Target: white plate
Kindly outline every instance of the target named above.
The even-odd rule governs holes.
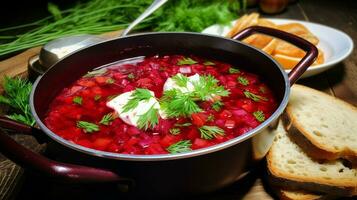
[[[314,35],[318,37],[319,41],[317,47],[321,49],[324,53],[325,62],[322,64],[313,66],[308,68],[306,72],[303,74],[302,78],[304,78],[315,75],[324,71],[330,68],[336,64],[343,60],[349,55],[350,55],[353,49],[353,41],[348,35],[343,32],[333,28],[323,25],[304,21],[285,19],[270,19],[272,18],[268,19],[277,24],[283,24],[295,22],[300,23],[307,27]],[[209,27],[202,31],[202,33],[210,34],[215,35],[225,36],[233,25],[234,21],[229,25],[224,26],[222,25],[213,25]],[[286,70],[284,71],[288,72],[291,70]]]

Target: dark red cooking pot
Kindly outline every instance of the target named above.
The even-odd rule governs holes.
[[[38,139],[45,134],[50,138],[49,147],[55,151],[59,159],[67,163],[55,161],[34,153],[19,145],[4,133],[0,132],[0,150],[9,158],[24,167],[44,174],[56,180],[71,182],[112,182],[130,185],[135,194],[162,196],[167,196],[209,192],[222,188],[234,182],[253,167],[255,163],[264,157],[271,145],[274,136],[268,130],[277,121],[287,104],[291,86],[314,61],[318,53],[317,48],[303,39],[281,31],[262,27],[251,27],[244,30],[231,39],[196,33],[148,33],[129,36],[100,43],[73,53],[57,63],[35,82],[30,99],[32,113],[42,131],[2,119],[1,123],[3,127],[14,129],[35,135]],[[261,76],[274,92],[280,105],[270,118],[254,129],[239,137],[214,146],[185,153],[157,155],[133,155],[112,153],[86,148],[70,142],[60,137],[47,128],[43,122],[50,103],[61,90],[94,68],[122,59],[140,56],[152,56],[158,54],[191,54],[244,67],[249,71]],[[254,33],[261,33],[273,36],[287,41],[299,47],[307,52],[305,56],[287,76],[281,66],[268,55],[260,50],[238,41]]]

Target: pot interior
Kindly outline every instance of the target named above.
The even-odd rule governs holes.
[[[196,55],[204,58],[217,60],[225,62],[254,73],[261,76],[263,79],[273,91],[280,106],[276,112],[269,118],[277,118],[286,104],[285,100],[289,90],[289,83],[284,71],[280,67],[272,58],[258,49],[236,41],[219,37],[206,35],[195,33],[150,33],[148,34],[141,34],[107,41],[78,51],[64,58],[47,71],[35,85],[31,95],[31,101],[32,111],[38,122],[44,126],[42,122],[45,118],[50,103],[63,88],[68,86],[85,74],[95,68],[124,59],[141,56],[165,55],[170,54]],[[45,133],[51,132],[46,130]]]

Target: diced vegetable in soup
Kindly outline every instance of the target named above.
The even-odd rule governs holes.
[[[245,71],[239,67],[213,60],[208,60],[194,56],[170,55],[168,56],[156,56],[120,62],[88,73],[65,89],[53,100],[48,111],[45,121],[47,127],[55,133],[67,140],[85,147],[104,151],[127,154],[155,154],[178,153],[186,152],[218,144],[239,136],[256,127],[270,117],[277,107],[277,102],[272,92],[264,82],[256,75]]]

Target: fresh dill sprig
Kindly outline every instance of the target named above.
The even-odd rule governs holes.
[[[245,86],[247,86],[249,84],[249,80],[242,76],[239,76],[237,79],[239,83]]]
[[[224,134],[224,130],[216,126],[203,126],[199,128],[200,134],[201,134],[201,138],[209,140],[214,138],[218,136],[216,135],[220,135],[223,136]]]
[[[178,86],[182,87],[186,87],[189,80],[188,77],[179,73],[175,75],[176,76],[171,77],[175,82]]]
[[[219,111],[220,110],[223,105],[224,107],[224,103],[223,103],[220,101],[215,101],[212,105],[212,107],[215,111]]]
[[[154,128],[159,122],[159,116],[158,109],[154,108],[154,104],[155,105],[154,103],[147,112],[139,116],[139,118],[137,122],[138,126],[139,129],[143,129],[146,130],[149,128]]]
[[[131,73],[127,75],[127,78],[131,79],[135,79],[135,77],[133,73]]]
[[[188,152],[192,150],[191,148],[192,144],[190,140],[182,140],[178,142],[171,145],[167,148],[167,151],[173,154],[175,153],[179,153]]]
[[[134,92],[132,93],[128,102],[123,106],[123,110],[122,112],[124,113],[136,108],[138,105],[140,101],[147,101],[151,98],[153,97],[149,90],[140,88],[136,88]]]
[[[192,59],[193,58],[185,57],[187,58],[183,58],[179,60],[178,61],[177,65],[190,65],[195,64],[198,62]]]
[[[161,107],[168,116],[169,118],[176,117],[180,117],[182,116],[187,117],[191,115],[192,113],[196,113],[202,111],[200,107],[195,103],[191,95],[186,93],[180,92],[182,91],[175,89],[171,89],[173,90],[168,90],[164,92],[163,96],[160,100],[160,103]]]
[[[107,69],[103,68],[100,69],[88,72],[87,74],[82,77],[86,78],[93,77],[101,75],[104,75],[107,71]]]
[[[261,122],[265,121],[265,116],[263,112],[264,111],[259,111],[261,110],[253,112],[253,116],[257,119],[257,121]]]
[[[80,105],[82,105],[82,99],[83,101],[82,97],[78,96],[75,96],[72,101],[73,101],[73,103]]]
[[[84,132],[89,133],[95,132],[100,130],[98,125],[96,125],[96,124],[85,121],[77,121],[77,126],[78,128],[82,128]]]
[[[209,100],[213,95],[222,96],[227,96],[231,93],[222,86],[218,85],[218,80],[216,79],[211,75],[202,75],[204,76],[200,76],[199,81],[193,83],[195,89],[194,94],[196,96],[201,100],[204,101]]]
[[[249,98],[256,102],[261,101],[259,100],[267,101],[269,100],[265,97],[258,95],[257,95],[253,93],[248,91],[245,91],[243,92],[247,99],[248,98]]]
[[[99,123],[105,125],[109,125],[115,118],[116,117],[112,114],[114,113],[109,113],[105,115],[104,115]]]
[[[181,133],[181,130],[178,128],[172,128],[168,131],[173,135],[177,135]]]
[[[5,116],[19,122],[32,126],[36,123],[31,113],[29,103],[29,96],[32,89],[32,84],[26,80],[21,78],[17,77],[12,78],[5,76],[3,86],[4,90],[4,94],[0,96],[0,103],[6,104],[11,108],[10,113]]]
[[[230,75],[231,74],[235,73],[239,73],[241,71],[239,69],[230,67],[229,70]]]
[[[213,114],[211,114],[207,117],[207,121],[210,122],[214,121],[215,118]]]

